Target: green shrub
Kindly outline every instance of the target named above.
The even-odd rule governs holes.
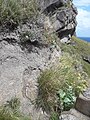
[[[75,54],[74,56],[70,56],[68,53],[64,53],[64,54],[60,60],[60,64],[57,66],[52,66],[54,67],[50,69],[43,72],[38,79],[39,88],[39,92],[37,101],[36,102],[38,106],[38,107],[42,107],[43,110],[48,111],[51,113],[54,111],[55,112],[61,112],[63,110],[68,110],[72,107],[74,106],[75,98],[86,88],[87,84],[87,78],[88,80],[86,73],[85,74],[81,68],[80,68],[81,66],[79,65],[81,65],[80,61],[77,60]]]
[[[36,0],[0,0],[0,22],[1,24],[5,23],[9,23],[8,22],[12,24],[14,23],[15,24],[19,24],[21,22],[25,21],[26,19],[30,19],[31,17],[31,20],[34,16],[35,18],[38,12],[38,8],[37,5]]]

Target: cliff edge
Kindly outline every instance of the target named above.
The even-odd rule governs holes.
[[[21,4],[26,8],[22,10],[22,13],[25,13],[25,15],[19,14],[20,10],[17,15],[15,9],[15,5],[18,7],[17,11],[18,9],[19,11],[19,4],[13,4],[12,4],[11,8],[6,10],[8,10],[7,14],[6,15],[1,17],[0,22],[1,26],[0,27],[0,104],[3,104],[15,97],[19,98],[21,102],[21,108],[20,108],[23,114],[26,114],[31,116],[32,120],[48,120],[49,116],[45,113],[41,109],[37,110],[34,103],[36,98],[37,98],[38,92],[38,86],[37,79],[42,71],[51,67],[57,64],[62,54],[60,46],[57,43],[63,40],[65,42],[71,39],[71,36],[75,34],[75,31],[77,23],[76,20],[77,10],[72,1],[70,0],[39,0],[37,1],[38,9],[31,9],[35,6],[34,4],[36,3],[30,4],[34,6],[33,7],[29,6],[29,11],[33,11],[33,19],[28,15],[32,15],[31,13],[27,15],[28,11],[23,10],[27,10],[25,4]],[[20,22],[21,18],[20,17],[21,15],[25,17],[23,19],[21,23]],[[38,15],[34,14],[35,10],[40,13]],[[2,11],[2,14],[0,12],[0,15],[5,14]],[[14,10],[16,14],[12,14],[14,12]],[[16,19],[15,20],[13,15],[14,15]],[[3,23],[3,20],[7,20],[5,21]],[[11,3],[7,5],[11,5]],[[11,15],[10,17],[9,14],[10,13]],[[13,11],[11,12],[9,10]],[[19,16],[19,21],[18,19]]]

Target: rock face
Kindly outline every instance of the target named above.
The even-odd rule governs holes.
[[[76,20],[77,10],[75,6],[73,4],[71,0],[39,0],[39,4],[42,11],[43,12],[47,14],[45,15],[49,15],[49,18],[54,31],[58,32],[60,38],[62,38],[67,37],[68,40],[68,37],[70,34],[71,36],[75,33],[75,29],[77,24]]]
[[[21,102],[21,111],[25,114],[30,114],[30,115],[32,118],[32,120],[38,120],[38,119],[42,120],[47,120],[48,118],[48,116],[44,115],[42,111],[43,110],[36,110],[35,107],[35,103],[34,103],[37,96],[38,90],[38,88],[37,79],[41,72],[47,68],[49,68],[52,64],[57,63],[57,61],[59,58],[61,54],[61,53],[60,49],[53,45],[49,46],[45,44],[44,43],[40,36],[41,36],[41,33],[42,29],[38,28],[37,30],[36,26],[29,25],[24,24],[21,28],[19,27],[14,31],[13,32],[7,31],[1,31],[0,34],[0,105],[4,103],[8,100],[10,100],[15,97],[19,98]],[[34,31],[34,36],[28,36],[28,34],[25,35],[24,33],[27,33],[28,30],[29,34]],[[37,34],[35,34],[36,31]]]

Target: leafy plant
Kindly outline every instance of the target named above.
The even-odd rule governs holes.
[[[74,104],[76,100],[75,92],[73,90],[72,86],[70,86],[65,90],[60,89],[57,94],[61,103],[62,107],[62,110],[68,110],[73,107],[74,107]]]

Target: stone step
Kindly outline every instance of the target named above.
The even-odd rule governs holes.
[[[75,108],[77,110],[85,115],[90,116],[90,88],[88,88],[85,92],[78,97],[76,101]]]
[[[59,119],[60,120],[90,120],[90,117],[87,116],[81,113],[75,109],[71,109],[70,111],[66,111],[62,113]]]

